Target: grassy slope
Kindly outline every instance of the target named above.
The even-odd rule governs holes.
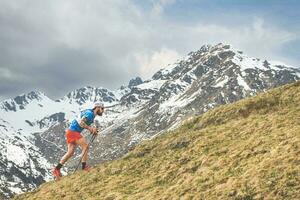
[[[300,82],[278,88],[251,98],[232,104],[219,107],[187,123],[172,133],[166,134],[151,141],[145,142],[121,159],[96,167],[89,173],[78,172],[74,175],[68,176],[57,182],[50,182],[43,185],[36,191],[16,197],[16,199],[94,199],[213,199],[300,199]]]

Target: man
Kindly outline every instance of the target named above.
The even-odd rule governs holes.
[[[85,139],[80,133],[81,133],[83,129],[85,129],[89,130],[91,134],[97,134],[97,128],[90,126],[94,121],[95,116],[97,115],[101,117],[104,111],[104,104],[102,103],[95,103],[93,109],[88,109],[81,112],[80,116],[80,120],[78,120],[74,119],[71,123],[69,129],[66,130],[66,138],[68,147],[68,151],[67,152],[62,158],[58,164],[52,171],[53,174],[56,179],[58,179],[62,176],[60,170],[67,160],[72,157],[74,153],[77,146],[79,145],[82,151],[82,161],[81,159],[82,165],[82,170],[88,171],[91,168],[86,164],[88,157],[88,145]]]

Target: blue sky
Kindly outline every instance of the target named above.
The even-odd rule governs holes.
[[[260,19],[264,21],[264,24],[270,25],[274,28],[290,32],[296,36],[293,40],[285,42],[281,47],[282,48],[276,50],[276,54],[280,54],[285,61],[293,65],[300,66],[299,58],[300,54],[300,1],[294,0],[229,0],[172,0],[168,1],[160,1],[162,2],[166,2],[163,11],[163,17],[170,22],[183,24],[187,25],[188,24],[192,26],[199,21],[205,24],[214,24],[225,25],[233,27],[234,26],[248,25],[250,26],[254,19]],[[150,9],[156,1],[135,1],[146,11]]]
[[[166,21],[178,24],[188,25],[192,26],[198,23],[202,23],[204,25],[216,24],[221,26],[234,27],[251,26],[254,20],[259,20],[263,21],[263,28],[269,29],[272,31],[283,30],[293,35],[293,39],[283,42],[279,48],[270,49],[269,53],[256,54],[251,51],[247,52],[253,56],[262,56],[271,59],[278,59],[296,66],[300,66],[300,58],[299,60],[300,50],[300,1],[294,0],[288,0],[284,1],[278,0],[202,0],[179,0],[175,1],[169,0],[171,1],[161,1],[166,2],[163,11],[163,17]],[[155,1],[143,1],[143,3],[139,4],[145,11],[149,10]],[[220,36],[219,40],[226,43],[226,39],[221,37]],[[283,40],[278,40],[279,44]]]
[[[89,85],[114,89],[127,84],[130,79],[137,76],[148,79],[158,70],[206,44],[226,43],[250,56],[263,59],[280,61],[300,68],[300,2],[295,0],[198,0],[88,0],[47,0],[43,1],[29,0],[1,0],[0,8],[0,100],[11,97],[34,90],[41,90],[54,99],[61,97],[71,90]]]
[[[282,47],[279,52],[294,64],[300,67],[300,5],[300,1],[296,0],[179,0],[165,7],[164,11],[165,17],[169,20],[181,23],[194,23],[200,20],[209,23],[218,23],[235,25],[244,24],[249,24],[253,18],[261,18],[267,23],[273,24],[272,26],[288,30],[298,35],[298,39],[285,43]]]

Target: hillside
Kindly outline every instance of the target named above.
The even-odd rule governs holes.
[[[61,181],[45,183],[36,191],[18,196],[16,200],[27,199],[115,199],[300,199],[300,82],[298,82],[268,91],[247,99],[231,104],[217,107],[198,117],[193,119],[174,131],[151,140],[144,142],[122,158],[96,167],[89,173],[80,172],[63,178]]]

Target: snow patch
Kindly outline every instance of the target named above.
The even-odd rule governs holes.
[[[266,68],[263,64],[263,63],[260,59],[254,58],[249,57],[244,55],[237,54],[233,57],[232,61],[237,65],[241,67],[241,70],[249,69],[255,69],[257,68],[262,70],[266,70],[269,68]]]
[[[224,80],[219,81],[219,78],[216,82],[218,83],[213,86],[214,87],[224,87],[224,86],[228,81],[229,79],[226,75],[224,79]]]
[[[160,88],[166,81],[167,80],[152,80],[148,82],[146,82],[135,87],[140,89],[142,90],[151,89],[156,89],[156,90]]]
[[[22,148],[19,147],[11,144],[8,144],[6,150],[7,148],[6,156],[8,160],[9,161],[13,162],[17,165],[19,166],[23,166],[27,163],[27,159],[25,158],[29,157],[27,155]]]
[[[237,79],[239,85],[243,87],[244,87],[245,90],[251,90],[251,89],[245,81],[241,76],[238,76]]]
[[[9,190],[16,194],[19,194],[23,192],[22,189],[18,188],[17,184],[19,183],[16,182],[8,182],[8,185],[11,185],[9,186],[8,187]]]
[[[161,70],[162,75],[166,75],[172,72],[174,69],[175,68],[178,66],[178,63],[173,63],[175,64],[170,64],[165,68]],[[188,59],[187,57],[186,59]]]

